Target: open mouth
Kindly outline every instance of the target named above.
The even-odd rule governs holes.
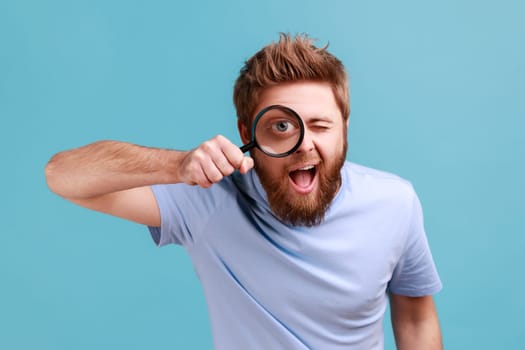
[[[291,171],[289,174],[290,179],[293,186],[296,191],[302,194],[308,194],[313,190],[315,183],[317,171],[316,166],[312,165],[308,165],[301,168]]]

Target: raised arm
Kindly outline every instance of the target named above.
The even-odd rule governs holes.
[[[48,186],[55,193],[79,205],[150,226],[160,226],[160,214],[150,186],[154,184],[183,183],[208,187],[217,182],[237,169],[244,173],[253,167],[253,160],[243,155],[239,148],[222,136],[218,136],[189,151],[179,151],[145,147],[123,142],[111,141],[100,141],[78,148],[55,154],[48,163],[45,170]]]

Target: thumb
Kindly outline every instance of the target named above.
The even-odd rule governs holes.
[[[239,170],[241,174],[245,174],[254,167],[254,162],[253,158],[247,156],[243,158],[241,165],[239,168]]]

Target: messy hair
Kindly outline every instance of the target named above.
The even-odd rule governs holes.
[[[233,98],[237,112],[237,116],[241,123],[247,126],[251,125],[251,119],[254,115],[262,92],[267,88],[277,84],[300,81],[316,81],[329,83],[332,87],[335,98],[345,122],[348,118],[350,113],[348,78],[344,67],[340,60],[327,51],[327,46],[320,48],[313,45],[314,40],[303,34],[293,37],[289,34],[281,33],[279,41],[270,44],[262,49],[246,61],[235,84]]]

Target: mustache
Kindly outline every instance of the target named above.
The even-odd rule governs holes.
[[[295,153],[287,156],[284,158],[288,161],[281,166],[288,171],[295,167],[299,164],[314,164],[318,167],[323,166],[324,162],[321,157],[316,151],[314,154]],[[263,159],[258,159],[258,157],[254,157],[255,164],[255,168],[263,167],[265,160]]]

